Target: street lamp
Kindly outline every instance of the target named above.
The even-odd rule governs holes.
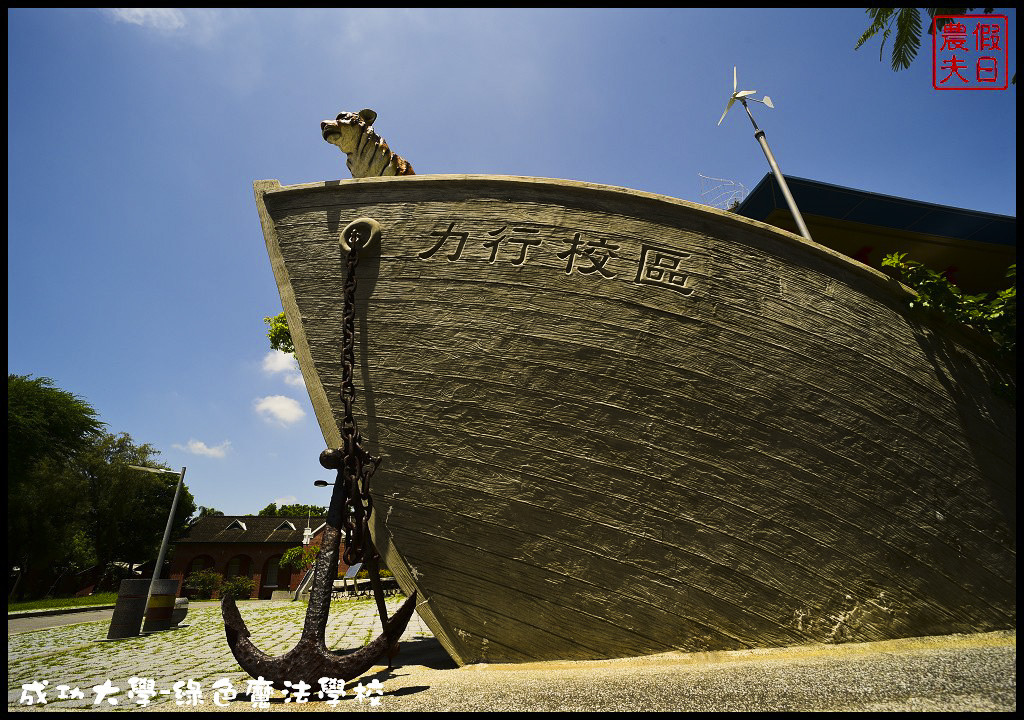
[[[155,568],[154,568],[147,594],[146,606],[147,612],[155,583],[162,571],[164,561],[168,548],[169,540],[186,470],[184,465],[179,473],[171,470],[141,466],[128,465],[132,469],[158,474],[165,474],[178,475],[179,477],[175,493],[165,529]]]

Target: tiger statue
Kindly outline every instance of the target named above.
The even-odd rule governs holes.
[[[405,175],[415,174],[411,165],[405,159],[391,151],[387,143],[377,135],[372,126],[378,114],[370,109],[363,109],[357,113],[341,112],[335,120],[326,120],[321,123],[322,136],[324,140],[340,148],[347,156],[347,167],[354,178]]]

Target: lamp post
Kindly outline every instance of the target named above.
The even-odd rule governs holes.
[[[147,592],[146,606],[148,610],[150,600],[153,591],[154,585],[162,571],[164,561],[167,551],[174,518],[178,504],[186,469],[184,465],[179,473],[169,470],[140,466],[128,465],[133,469],[158,474],[169,474],[178,475],[179,477],[159,552],[156,565],[153,571],[149,588]]]

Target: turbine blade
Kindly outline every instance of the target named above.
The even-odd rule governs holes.
[[[769,96],[765,95],[762,101],[762,102],[770,108],[774,108],[774,106]]]
[[[737,89],[737,69],[735,65],[734,67],[734,76],[733,91],[735,95],[735,93]]]
[[[735,98],[730,98],[726,108],[717,124],[717,126],[721,124],[732,105],[735,101]]]
[[[744,97],[755,94],[758,91],[754,90],[746,90],[744,91],[740,91],[734,94],[735,97],[738,98]]]

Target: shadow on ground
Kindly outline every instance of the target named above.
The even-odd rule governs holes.
[[[434,670],[456,669],[458,665],[453,661],[436,638],[421,637],[410,640],[402,640],[400,650],[395,659],[396,668],[411,665],[415,665]]]

